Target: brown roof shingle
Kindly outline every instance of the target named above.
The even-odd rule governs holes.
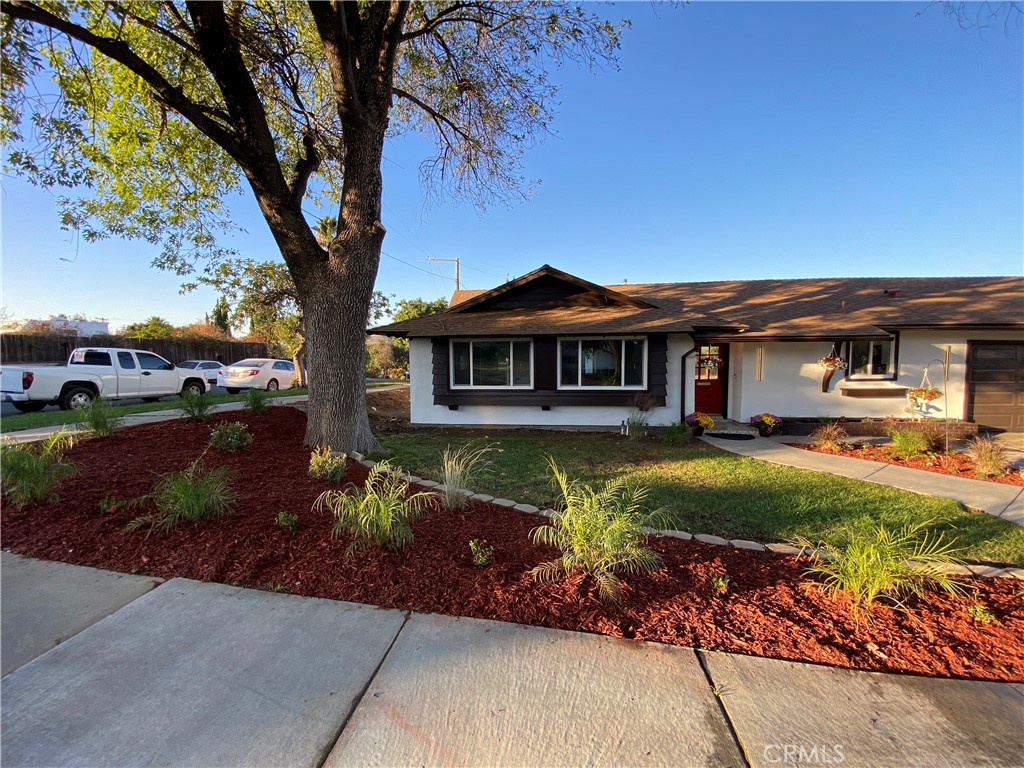
[[[488,291],[457,291],[447,312],[378,328],[374,332],[412,337],[565,334],[664,333],[675,332],[730,335],[741,330],[744,338],[821,338],[878,336],[890,329],[917,327],[991,327],[1024,328],[1024,277],[993,277],[824,278],[615,285],[608,288],[652,305],[651,309],[628,307],[557,307],[485,311],[486,302],[463,314],[458,306]]]

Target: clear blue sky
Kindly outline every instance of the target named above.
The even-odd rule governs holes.
[[[1024,61],[1021,26],[965,31],[928,3],[759,3],[654,7],[648,3],[590,6],[605,16],[633,19],[623,41],[620,71],[564,71],[554,136],[528,152],[525,176],[543,180],[534,196],[518,204],[479,211],[443,200],[428,204],[416,169],[426,150],[418,139],[394,141],[385,148],[385,242],[377,288],[400,298],[449,296],[454,264],[426,262],[425,257],[461,258],[463,287],[488,288],[547,263],[598,283],[708,280],[776,277],[1021,274],[1024,270]],[[179,296],[179,278],[148,267],[156,251],[144,243],[116,241],[88,245],[59,230],[52,195],[5,176],[2,197],[2,305],[16,318],[75,312],[109,319],[115,327],[156,313],[179,325],[202,318],[216,300],[209,290]],[[277,259],[273,243],[251,199],[239,198],[232,207],[246,232],[230,238],[233,245],[252,259]]]

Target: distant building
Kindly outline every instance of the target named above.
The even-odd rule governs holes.
[[[110,333],[108,321],[100,320],[70,319],[62,314],[45,319],[7,320],[0,323],[0,332],[13,333],[56,333],[81,336],[106,335]]]

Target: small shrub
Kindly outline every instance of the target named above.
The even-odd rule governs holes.
[[[750,424],[758,429],[759,433],[766,437],[779,431],[783,422],[782,418],[766,412],[755,415],[750,418]]]
[[[344,478],[347,462],[347,455],[343,453],[339,454],[334,453],[330,447],[323,446],[313,450],[310,460],[308,474],[311,478],[333,482],[339,482]]]
[[[151,530],[168,530],[184,522],[194,522],[220,516],[231,512],[237,496],[228,483],[228,470],[225,466],[204,473],[201,468],[204,452],[184,471],[162,474],[153,492],[132,502],[133,506],[151,503],[158,509],[155,513],[135,518],[125,528],[130,531],[147,527]]]
[[[490,546],[486,540],[473,539],[469,541],[469,545],[474,565],[479,568],[484,568],[494,563],[494,549]]]
[[[113,496],[109,495],[101,499],[98,505],[101,514],[114,514],[128,507],[128,502],[124,502]]]
[[[839,423],[828,423],[823,425],[814,431],[811,436],[815,441],[815,446],[822,450],[833,452],[839,451],[848,435],[845,429]]]
[[[675,422],[662,429],[661,435],[665,442],[674,445],[686,445],[693,439],[693,432],[689,425],[684,422]]]
[[[312,508],[316,511],[328,510],[337,519],[332,534],[337,536],[347,532],[354,537],[345,553],[350,554],[359,549],[375,545],[396,551],[413,540],[411,524],[421,518],[436,496],[427,492],[420,492],[407,496],[410,484],[400,479],[401,468],[392,468],[385,460],[371,468],[363,489],[350,484],[345,491],[326,491],[319,496]]]
[[[269,406],[269,396],[266,391],[255,387],[249,387],[245,393],[243,401],[243,408],[255,412],[261,412],[266,410]]]
[[[206,421],[210,416],[214,405],[207,393],[197,393],[187,390],[181,396],[181,403],[182,409],[190,421]]]
[[[277,515],[275,519],[275,524],[282,529],[293,530],[297,527],[299,520],[299,515],[289,513],[282,509]]]
[[[485,455],[494,449],[490,446],[474,448],[466,445],[456,450],[452,450],[451,446],[447,446],[442,455],[442,471],[444,488],[440,496],[442,502],[448,509],[464,509],[469,502],[466,493],[490,467]]]
[[[625,420],[625,433],[628,438],[633,441],[646,439],[649,435],[649,425],[650,415],[645,411],[638,408],[634,408]]]
[[[534,529],[531,536],[536,543],[556,547],[562,551],[562,557],[533,567],[530,574],[537,580],[553,580],[561,576],[577,573],[592,577],[597,584],[602,600],[618,602],[621,590],[617,572],[639,573],[652,571],[659,563],[659,555],[646,546],[645,526],[663,527],[661,511],[650,512],[643,505],[648,492],[644,486],[631,485],[620,479],[608,481],[599,491],[576,480],[572,480],[549,458],[555,484],[562,494],[564,509],[551,516],[549,524]]]
[[[906,428],[893,428],[889,434],[891,444],[886,449],[887,454],[900,458],[911,458],[923,455],[928,451],[929,442],[926,434],[917,430]]]
[[[712,578],[711,583],[716,592],[723,594],[727,592],[732,582],[728,575],[720,575]]]
[[[976,474],[980,476],[998,476],[1004,474],[1008,468],[1009,464],[1007,453],[1004,447],[991,437],[983,436],[975,436],[968,445],[968,451],[973,460]]]
[[[996,615],[989,611],[979,602],[975,601],[969,605],[967,612],[970,617],[975,623],[984,624],[988,624],[996,621]]]
[[[859,535],[852,537],[844,550],[825,544],[818,545],[825,557],[816,559],[806,572],[825,578],[823,582],[814,584],[834,597],[844,593],[852,597],[852,612],[858,617],[862,609],[870,613],[873,602],[884,597],[899,608],[909,596],[922,594],[927,587],[934,587],[955,595],[966,594],[963,585],[944,572],[943,566],[956,563],[954,542],[946,542],[942,533],[932,536],[924,529],[933,522],[929,520],[905,526],[894,532],[881,525],[871,536]],[[797,539],[798,546],[810,548],[811,544],[804,539]]]
[[[89,405],[77,411],[80,418],[79,427],[84,430],[96,436],[109,436],[121,427],[122,418],[118,416],[118,408],[107,401],[96,397]]]
[[[73,437],[62,430],[51,434],[41,442],[17,444],[5,443],[0,446],[0,493],[18,508],[30,503],[39,503],[48,499],[54,486],[61,480],[72,475],[77,471],[74,464],[64,461],[64,455],[73,443]]]
[[[252,443],[253,437],[248,430],[247,425],[241,422],[222,422],[212,429],[209,443],[212,447],[229,452],[234,452]]]

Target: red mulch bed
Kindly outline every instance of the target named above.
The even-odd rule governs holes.
[[[837,455],[885,463],[952,476],[1018,486],[1024,486],[1024,476],[1018,471],[995,477],[982,477],[975,474],[974,463],[970,456],[955,451],[945,454],[931,454],[903,459],[889,455],[886,450],[886,446],[861,443],[846,444],[836,451],[824,450],[813,444],[801,443],[786,443],[787,445],[805,450],[832,455]]]
[[[252,445],[233,455],[211,449],[206,464],[230,466],[239,500],[235,514],[163,533],[123,532],[124,525],[142,510],[102,513],[98,502],[109,494],[125,501],[152,491],[156,473],[184,469],[206,446],[210,425],[170,422],[127,429],[111,437],[80,442],[69,454],[81,471],[58,488],[59,502],[20,509],[5,504],[2,517],[3,547],[35,557],[167,578],[178,576],[417,611],[484,618],[859,669],[985,680],[1024,681],[1024,605],[1017,580],[975,581],[978,601],[999,620],[986,625],[975,624],[966,613],[968,602],[935,593],[911,602],[909,612],[877,607],[871,622],[855,623],[846,604],[807,587],[801,565],[792,557],[653,537],[663,563],[653,574],[625,577],[620,606],[601,604],[590,581],[535,582],[527,573],[532,566],[556,556],[556,550],[532,544],[528,535],[543,519],[479,502],[462,512],[436,511],[415,525],[415,542],[398,553],[370,549],[346,558],[347,537],[331,538],[332,517],[310,511],[314,500],[329,485],[306,477],[310,451],[302,446],[305,415],[293,408],[275,407],[264,413],[233,413],[214,418],[247,421],[255,438]],[[495,564],[483,569],[474,568],[467,541],[485,538],[495,550]],[[301,522],[293,533],[276,527],[273,520],[281,509],[298,514]],[[726,573],[733,582],[726,595],[716,594],[710,579]],[[351,461],[346,480],[360,484],[366,470]]]

